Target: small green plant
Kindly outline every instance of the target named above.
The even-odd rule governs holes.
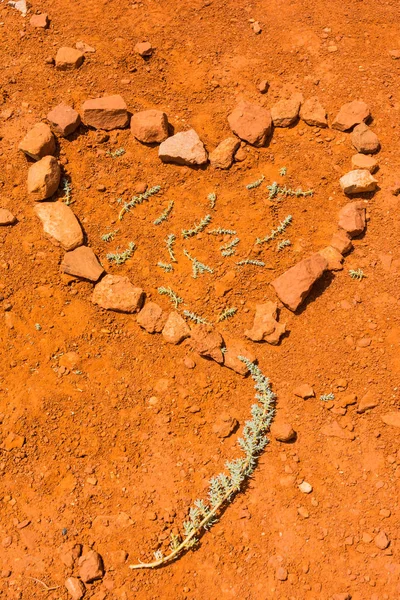
[[[211,215],[207,215],[201,219],[199,223],[194,225],[192,229],[186,230],[182,230],[182,236],[186,239],[195,235],[203,231],[211,221]]]
[[[291,245],[291,241],[288,239],[284,240],[283,240],[277,244],[277,252],[279,252],[283,250],[286,247]]]
[[[207,320],[200,316],[190,311],[184,309],[183,314],[187,319],[188,319],[196,323],[197,324],[209,324]]]
[[[41,331],[42,328],[40,324],[39,323],[35,323],[35,328],[37,331]]]
[[[176,294],[171,288],[167,288],[162,286],[157,290],[160,295],[167,295],[170,299],[173,304],[174,304],[175,308],[179,308],[179,304],[183,303],[183,299]]]
[[[199,536],[209,529],[216,521],[224,507],[233,501],[234,496],[240,491],[251,476],[257,465],[258,458],[268,443],[266,434],[269,429],[275,413],[275,396],[270,387],[269,380],[264,376],[259,368],[244,356],[237,357],[245,364],[255,382],[256,396],[256,401],[251,408],[251,419],[245,423],[242,436],[237,442],[244,456],[225,463],[228,474],[221,473],[211,479],[208,494],[208,502],[201,499],[195,500],[188,512],[188,519],[183,522],[183,535],[171,534],[170,552],[165,556],[159,548],[154,554],[155,560],[149,563],[141,563],[130,565],[130,569],[155,568],[167,564],[181,556],[186,551],[198,544]]]
[[[169,255],[171,259],[171,261],[176,263],[177,261],[175,257],[174,251],[174,247],[176,239],[176,236],[173,234],[169,234],[166,239],[165,241]]]
[[[206,265],[202,263],[196,258],[192,257],[187,250],[184,250],[184,254],[192,263],[192,276],[193,278],[197,278],[198,274],[203,274],[204,272],[213,273],[213,269]]]
[[[284,232],[287,227],[291,224],[292,220],[292,216],[288,215],[284,220],[280,222],[280,223],[276,229],[271,231],[271,233],[265,237],[261,239],[257,237],[256,244],[260,244],[267,243],[274,239],[280,234]]]
[[[333,401],[335,399],[335,395],[332,393],[328,393],[330,394],[321,395],[320,398],[321,401],[326,401],[324,402]]]
[[[72,204],[74,202],[71,199],[72,186],[69,180],[65,177],[62,180],[62,188],[64,192],[64,200],[63,198],[64,203],[68,206]]]
[[[157,265],[159,267],[164,270],[164,271],[168,273],[173,271],[173,267],[172,265],[168,263],[158,262]]]
[[[225,229],[221,228],[216,228],[218,229],[209,230],[207,233],[210,235],[220,236],[225,235],[236,235],[236,231],[234,230]]]
[[[246,185],[246,188],[249,190],[256,188],[257,188],[261,185],[265,178],[263,174],[259,179],[253,182]]]
[[[263,267],[265,266],[265,262],[255,259],[245,259],[236,263],[238,266],[247,265],[252,265],[256,266]]]
[[[349,276],[353,279],[361,281],[364,278],[366,278],[366,276],[360,267],[356,270],[352,270],[354,269],[349,270]]]
[[[147,200],[152,196],[156,194],[160,191],[161,187],[159,186],[154,186],[142,194],[135,196],[128,202],[124,204],[119,214],[119,220],[122,220],[123,216],[133,208]]]
[[[207,197],[210,204],[210,208],[213,209],[215,208],[217,196],[216,197],[216,193],[213,192],[213,193],[208,194],[208,197]]]
[[[304,191],[300,188],[294,190],[285,186],[281,187],[277,182],[274,182],[266,188],[269,190],[269,199],[273,199],[278,196],[282,196],[285,197],[289,196],[302,197],[311,196],[314,194],[314,190],[310,190]]]
[[[285,166],[280,169],[279,174],[281,177],[285,176],[287,173],[287,169]]]
[[[106,153],[106,155],[112,157],[112,158],[116,158],[121,156],[125,154],[125,149],[121,147],[122,148],[119,148],[114,151],[108,150]]]
[[[233,255],[236,251],[236,247],[240,241],[240,239],[235,237],[232,241],[220,247],[220,249],[222,256],[227,257]]]
[[[101,236],[101,240],[105,242],[107,242],[112,241],[119,230],[118,229],[104,234]]]
[[[222,311],[218,318],[218,322],[219,322],[223,321],[232,317],[236,314],[237,310],[237,308],[233,307],[229,308],[227,308]]]
[[[171,200],[168,206],[158,218],[154,221],[154,225],[158,225],[165,221],[166,221],[172,210],[174,206],[174,202],[175,201]]]
[[[129,258],[131,258],[135,249],[135,244],[131,241],[128,246],[123,252],[117,253],[108,253],[106,256],[107,260],[111,263],[113,263],[117,265],[121,265],[125,263]]]

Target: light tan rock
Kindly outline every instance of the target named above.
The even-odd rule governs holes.
[[[72,600],[80,600],[84,597],[86,590],[85,586],[82,581],[75,577],[70,577],[65,580],[65,586]]]
[[[281,442],[286,443],[293,441],[296,437],[296,433],[291,424],[284,422],[276,421],[272,423],[270,430],[271,434],[276,440]]]
[[[72,250],[83,244],[83,233],[81,227],[72,210],[64,202],[49,202],[37,204],[34,208],[34,211],[42,223],[45,236],[49,238],[51,242],[56,245],[60,245],[67,251]]]
[[[380,147],[380,142],[378,137],[365,123],[361,123],[356,126],[351,134],[351,140],[353,145],[359,153],[368,154],[373,154],[379,151]]]
[[[162,309],[159,305],[153,302],[147,302],[137,316],[137,321],[139,325],[149,333],[160,333],[163,329],[167,319],[168,315]]]
[[[62,102],[53,109],[47,114],[47,119],[56,133],[65,137],[73,133],[80,125],[80,114],[70,106]]]
[[[185,321],[180,314],[174,311],[169,314],[163,329],[162,334],[164,338],[167,342],[175,345],[180,343],[186,338],[190,336],[190,329]]]
[[[27,155],[35,160],[39,160],[48,155],[54,155],[56,151],[56,144],[54,136],[49,126],[45,123],[36,123],[32,129],[28,131],[24,138],[19,145],[19,149]]]
[[[256,305],[256,310],[253,325],[250,330],[245,330],[244,335],[248,338],[255,342],[266,341],[273,345],[277,345],[286,330],[286,324],[280,324],[277,320],[278,311],[276,303],[269,301],[262,304]]]
[[[92,302],[108,310],[112,310],[118,312],[135,313],[142,307],[145,295],[142,289],[134,286],[127,277],[115,275],[107,275],[95,286],[92,297]]]
[[[81,579],[84,583],[91,583],[94,581],[101,579],[104,575],[104,569],[102,557],[96,552],[91,550],[79,558],[79,575]]]
[[[345,205],[340,211],[338,225],[342,229],[352,238],[362,234],[364,232],[366,225],[366,211],[364,203],[361,200],[356,202],[351,202]]]
[[[332,128],[341,131],[346,131],[351,129],[356,125],[360,123],[365,122],[370,118],[371,114],[368,105],[362,101],[355,100],[351,102],[344,104],[335,118],[332,124]]]
[[[132,115],[130,125],[133,136],[140,142],[149,144],[154,143],[160,143],[168,138],[168,122],[167,115],[161,111],[152,109],[138,112]]]
[[[311,126],[317,127],[324,128],[328,126],[326,109],[322,106],[317,97],[312,97],[304,101],[304,102],[301,106],[299,115],[301,120]]]
[[[56,159],[52,156],[46,156],[30,166],[28,171],[27,186],[28,192],[35,201],[42,201],[51,197],[57,190],[59,186],[61,175],[61,169]]]
[[[7,209],[3,208],[0,208],[0,226],[6,226],[15,224],[17,220],[15,216]]]
[[[359,153],[352,156],[351,162],[353,170],[362,169],[367,169],[370,173],[374,173],[378,167],[378,163],[376,159],[371,156]]]
[[[271,114],[273,123],[275,127],[288,127],[296,122],[298,118],[301,105],[303,101],[303,96],[299,93],[295,93],[288,99],[283,99],[281,100],[271,108]]]
[[[378,182],[367,169],[357,169],[349,172],[340,178],[340,185],[344,193],[349,195],[367,192],[375,191],[377,187]]]
[[[328,246],[319,251],[319,254],[324,257],[327,261],[328,265],[326,270],[333,271],[338,271],[343,269],[343,264],[344,259],[342,254],[338,250],[332,246]]]
[[[232,165],[234,158],[235,153],[240,146],[240,140],[234,137],[229,137],[224,140],[210,153],[209,158],[211,166],[215,168],[224,169],[228,169]]]
[[[75,48],[61,47],[57,52],[55,60],[55,65],[57,69],[63,71],[76,69],[80,67],[84,60],[84,54]]]
[[[334,247],[341,255],[344,255],[351,251],[353,247],[350,237],[346,231],[339,230],[333,234],[330,244],[330,246]]]
[[[221,348],[224,342],[222,337],[212,326],[201,324],[194,326],[191,331],[191,337],[190,339],[193,351],[197,352],[201,356],[210,358],[221,364],[224,362],[224,357]]]
[[[307,398],[315,397],[315,394],[313,388],[308,384],[302,384],[296,388],[293,393],[295,395],[304,399],[309,399]]]
[[[208,160],[207,153],[203,143],[194,129],[183,132],[180,132],[168,138],[160,144],[158,155],[161,160],[166,163],[174,163],[180,165],[194,166],[206,164]]]

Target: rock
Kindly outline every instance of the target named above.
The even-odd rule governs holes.
[[[352,164],[352,168],[356,170],[359,169],[367,169],[370,173],[374,173],[378,168],[378,164],[375,158],[359,153],[352,156],[351,162]]]
[[[360,202],[352,202],[347,204],[340,210],[338,223],[339,227],[349,234],[351,238],[358,236],[364,232],[366,225],[366,210],[363,202],[359,201]]]
[[[303,96],[299,93],[295,93],[288,99],[283,99],[281,100],[271,108],[271,114],[273,123],[275,127],[288,127],[294,123],[295,123],[298,118],[301,104],[303,100]]]
[[[373,390],[369,390],[360,400],[359,404],[357,408],[357,413],[361,414],[376,407],[379,403],[379,399],[376,394]]]
[[[110,130],[127,127],[129,123],[129,117],[126,103],[120,95],[113,95],[87,100],[82,107],[82,118],[85,124],[96,129]]]
[[[224,357],[221,348],[224,342],[222,336],[209,325],[200,324],[194,326],[191,331],[191,343],[193,351],[197,352],[201,356],[210,358],[221,364],[224,362]]]
[[[286,581],[288,578],[288,574],[287,569],[282,566],[281,566],[277,568],[275,574],[276,579],[280,581]]]
[[[71,134],[79,127],[81,120],[78,112],[68,105],[62,102],[53,109],[47,114],[47,119],[55,132],[65,137]]]
[[[310,257],[301,261],[273,281],[272,284],[278,297],[290,310],[295,311],[309,294],[313,285],[323,274],[328,266],[327,260],[317,252]]]
[[[142,309],[139,313],[137,317],[137,321],[139,325],[149,333],[160,333],[163,329],[168,316],[162,309],[159,305],[153,302],[146,302],[145,306]]]
[[[184,165],[193,166],[207,164],[207,153],[203,144],[194,128],[184,132],[180,132],[168,138],[160,144],[158,156],[164,163],[174,163],[180,165]]]
[[[51,242],[56,245],[60,245],[67,251],[72,250],[83,244],[83,233],[79,223],[69,206],[62,202],[57,202],[37,204],[34,208],[35,213],[42,223],[45,236],[49,238]]]
[[[246,145],[244,144],[246,143],[242,142],[241,147],[237,150],[234,158],[235,162],[243,162],[247,157],[247,153],[244,146]]]
[[[252,25],[253,32],[256,34],[260,34],[262,31],[262,29],[259,23],[258,22],[254,22]]]
[[[146,110],[133,114],[130,124],[131,132],[137,140],[143,143],[162,143],[168,136],[168,122],[167,115],[163,112],[159,110]]]
[[[49,126],[45,123],[40,122],[36,124],[25,136],[23,140],[19,144],[18,148],[27,155],[35,160],[39,160],[48,155],[54,155],[56,151],[56,144],[54,136]]]
[[[390,57],[394,60],[396,60],[400,59],[400,50],[390,50],[389,53]]]
[[[57,51],[55,59],[55,65],[57,69],[63,71],[76,69],[80,67],[84,60],[84,54],[75,48],[63,47]]]
[[[272,133],[272,119],[270,111],[258,105],[245,101],[240,101],[228,118],[229,124],[233,132],[241,139],[257,147],[264,146],[267,142]]]
[[[339,594],[335,594],[332,596],[332,600],[351,600],[351,595],[347,593],[337,593]]]
[[[374,178],[368,170],[364,169],[357,169],[349,172],[340,178],[340,185],[345,194],[351,195],[352,194],[375,191],[377,186],[378,181]]]
[[[347,440],[351,441],[355,439],[355,435],[349,431],[342,429],[337,421],[335,421],[327,425],[322,428],[321,431],[322,434],[328,437],[335,437],[340,439]]]
[[[81,246],[73,250],[66,253],[61,264],[60,268],[62,272],[73,276],[95,282],[99,279],[104,272],[103,268],[96,257],[92,249],[85,246]]]
[[[277,304],[269,301],[263,304],[257,305],[252,329],[248,330],[245,330],[244,335],[253,341],[266,341],[273,345],[277,345],[286,330],[286,324],[281,324],[276,320],[278,313]]]
[[[86,590],[85,586],[82,581],[74,577],[70,577],[65,580],[65,586],[68,592],[73,600],[80,600],[84,597]]]
[[[96,51],[96,49],[94,48],[82,41],[78,41],[75,45],[75,48],[81,52],[86,53],[95,53]]]
[[[232,137],[228,137],[219,144],[209,156],[210,163],[212,167],[222,169],[228,169],[232,165],[234,158],[236,152],[240,146],[240,141],[236,138]]]
[[[226,438],[230,436],[237,428],[239,424],[236,419],[227,414],[222,414],[217,417],[215,422],[212,428],[214,433],[220,438]]]
[[[226,350],[224,354],[224,366],[231,369],[237,373],[244,376],[249,372],[245,364],[240,360],[239,360],[238,356],[243,356],[247,358],[250,362],[256,362],[256,357],[253,352],[246,347],[241,340],[237,339],[225,339]]]
[[[336,248],[340,254],[344,255],[349,252],[350,252],[353,247],[353,245],[349,236],[345,231],[341,230],[333,234],[330,244],[333,248]]]
[[[261,94],[264,94],[268,92],[270,85],[268,81],[266,80],[261,80],[258,85],[258,89]]]
[[[380,531],[376,536],[374,539],[375,544],[379,549],[384,550],[390,545],[390,541],[384,531]]]
[[[28,192],[35,201],[42,201],[51,197],[57,190],[59,186],[61,175],[61,169],[56,159],[52,156],[46,156],[30,166],[28,171],[27,186]]]
[[[32,27],[47,29],[49,25],[49,19],[47,14],[43,13],[39,14],[37,14],[32,16],[29,22]]]
[[[400,411],[394,411],[381,415],[381,417],[382,421],[387,425],[396,427],[400,427]]]
[[[144,58],[148,58],[149,57],[153,54],[153,50],[152,45],[148,42],[144,41],[146,42],[140,42],[136,44],[134,48],[135,52]]]
[[[337,249],[332,246],[328,246],[323,249],[319,251],[319,254],[324,257],[327,261],[328,265],[326,270],[333,271],[338,271],[343,269],[343,264],[344,259],[341,253]]]
[[[90,583],[94,581],[102,578],[104,574],[104,570],[102,558],[97,552],[91,550],[88,552],[79,559],[79,575],[84,583]]]
[[[4,226],[13,225],[17,220],[15,216],[7,209],[3,208],[0,208],[0,226]]]
[[[25,437],[19,435],[12,432],[10,432],[4,440],[1,446],[2,449],[8,452],[14,449],[18,449],[22,448],[25,443]]]
[[[398,196],[400,193],[400,182],[398,181],[396,181],[389,189],[389,190],[393,196]]]
[[[364,123],[360,123],[360,124],[356,126],[351,134],[351,141],[353,145],[359,153],[366,154],[373,154],[379,151],[380,147],[379,137]]]
[[[326,111],[320,103],[317,97],[311,97],[304,102],[301,106],[299,115],[301,120],[311,126],[317,127],[324,128],[328,126],[327,117]]]
[[[95,286],[92,297],[92,302],[100,306],[105,309],[119,312],[134,313],[138,311],[143,304],[145,295],[142,289],[134,286],[130,281],[128,277],[115,275],[107,275]]]
[[[296,388],[293,393],[295,395],[304,399],[309,399],[307,398],[315,397],[315,394],[313,388],[308,384],[302,384]]]
[[[311,493],[313,491],[313,487],[308,482],[304,481],[298,486],[301,492],[307,494]]]
[[[279,422],[273,422],[271,426],[270,431],[271,435],[278,441],[285,443],[292,441],[296,438],[296,433],[292,427],[289,423]]]
[[[368,105],[365,102],[356,100],[351,102],[344,104],[337,115],[332,124],[332,128],[341,131],[346,131],[352,129],[354,126],[367,121],[371,115]]]
[[[162,334],[165,340],[169,343],[174,344],[178,344],[186,338],[190,336],[190,328],[180,314],[174,311],[169,314],[163,329]]]

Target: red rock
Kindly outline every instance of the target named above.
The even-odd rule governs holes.
[[[367,169],[370,173],[374,173],[377,170],[378,166],[377,160],[371,156],[366,156],[368,155],[358,153],[352,156],[351,162],[352,164],[352,168],[356,170],[361,169]]]
[[[290,310],[295,311],[309,294],[313,285],[323,274],[328,266],[327,260],[317,253],[298,263],[272,282],[272,284],[278,297]]]
[[[45,236],[49,238],[51,242],[56,245],[60,245],[67,251],[72,250],[83,244],[83,233],[79,223],[70,207],[64,203],[58,202],[45,203],[37,204],[34,208],[35,213],[42,223]]]
[[[351,595],[347,593],[337,593],[339,594],[335,594],[332,596],[332,600],[351,600]]]
[[[84,60],[84,54],[75,48],[63,47],[57,51],[55,59],[55,65],[58,70],[71,70],[79,68],[82,64]]]
[[[351,134],[351,141],[353,145],[359,153],[366,154],[373,154],[379,151],[380,147],[379,137],[364,123],[360,123],[360,124],[356,126]]]
[[[10,432],[4,440],[1,446],[2,449],[8,452],[14,449],[18,449],[22,448],[25,443],[25,437],[19,435],[12,432]]]
[[[193,128],[187,131],[178,133],[168,138],[160,144],[158,156],[164,163],[174,163],[180,165],[184,165],[193,166],[206,164],[208,160],[206,151],[203,143]]]
[[[221,335],[210,326],[202,324],[194,326],[191,331],[191,339],[192,349],[201,356],[208,357],[221,364],[225,361],[221,349],[224,343]]]
[[[346,131],[352,129],[356,125],[367,121],[371,115],[368,105],[362,101],[352,101],[342,106],[332,124],[332,128],[342,131]]]
[[[313,388],[308,384],[301,384],[301,385],[297,387],[294,391],[294,395],[295,395],[304,399],[315,397],[315,394]]]
[[[42,28],[44,29],[48,28],[49,24],[49,19],[47,14],[43,13],[41,14],[37,14],[32,16],[29,22],[32,27]]]
[[[167,315],[162,309],[159,305],[153,302],[146,302],[145,306],[142,309],[139,313],[137,317],[137,321],[139,325],[149,333],[161,333],[167,319]]]
[[[263,80],[259,82],[258,86],[257,86],[260,93],[263,94],[267,93],[270,86],[269,82],[267,80]]]
[[[286,329],[286,325],[278,323],[276,319],[278,312],[276,303],[271,302],[267,302],[260,305],[256,305],[256,310],[253,325],[251,329],[244,332],[244,335],[253,341],[266,341],[274,345],[277,345]]]
[[[389,53],[390,57],[394,60],[396,60],[400,59],[400,50],[390,50]]]
[[[338,402],[339,407],[346,408],[349,406],[356,404],[357,400],[357,396],[354,394],[349,394],[344,397]]]
[[[78,112],[73,109],[73,108],[62,102],[53,109],[47,114],[47,119],[55,132],[65,137],[73,133],[78,127],[80,123],[80,117]]]
[[[302,105],[300,109],[300,119],[307,123],[308,125],[316,127],[324,128],[328,126],[327,119],[327,115],[326,111],[320,103],[317,97],[311,97],[305,101]]]
[[[224,353],[224,366],[231,369],[237,373],[244,376],[249,372],[246,366],[238,357],[242,356],[246,357],[249,361],[254,363],[256,361],[256,357],[252,351],[248,349],[244,343],[240,340],[236,339],[225,339],[226,349]]]
[[[127,277],[115,275],[107,275],[95,286],[92,297],[92,302],[100,306],[105,309],[119,312],[134,313],[138,311],[143,304],[145,295],[142,289],[134,286]]]
[[[288,578],[288,574],[287,569],[282,566],[281,566],[277,568],[275,573],[276,579],[278,579],[280,581],[286,581]]]
[[[270,111],[258,105],[245,101],[241,101],[228,117],[229,124],[233,132],[241,139],[255,146],[260,147],[265,145],[272,132],[272,119]]]
[[[345,205],[339,212],[339,220],[338,225],[353,238],[364,232],[366,225],[366,215],[365,204],[360,201],[358,202],[352,202]]]
[[[102,578],[104,574],[104,570],[102,558],[97,552],[91,550],[79,559],[79,575],[84,583],[90,583],[94,581]]]
[[[379,549],[384,550],[390,545],[390,541],[384,531],[380,531],[376,536],[374,539],[375,544]]]
[[[262,29],[259,23],[258,22],[254,22],[253,24],[252,22],[252,28],[254,33],[256,34],[260,34],[262,31]]]
[[[186,338],[190,336],[190,328],[180,314],[174,311],[169,314],[163,329],[162,334],[165,340],[169,343],[174,344],[178,344]]]
[[[236,138],[232,137],[228,137],[219,144],[209,156],[210,163],[212,167],[222,169],[228,169],[232,165],[234,158],[235,153],[240,146],[240,141]]]
[[[103,268],[96,257],[92,249],[85,246],[81,246],[73,250],[66,253],[60,267],[61,271],[67,274],[91,281],[96,282],[104,272]]]
[[[143,143],[160,143],[168,137],[168,122],[167,115],[163,112],[159,110],[146,110],[134,114],[131,118],[130,126],[131,128],[131,132],[137,140]]]
[[[352,194],[375,191],[377,186],[378,181],[374,178],[368,170],[364,169],[357,169],[349,172],[340,178],[340,185],[345,194],[351,195]]]
[[[28,171],[27,186],[28,192],[35,201],[42,201],[51,197],[57,190],[59,186],[61,175],[61,169],[56,159],[52,156],[46,156],[30,166]]]
[[[152,45],[148,42],[140,42],[136,44],[134,49],[136,53],[137,53],[144,58],[150,57],[152,55],[153,51]]]
[[[129,123],[129,117],[126,104],[121,95],[113,95],[87,100],[82,107],[82,118],[85,124],[96,129],[110,130],[127,127]]]
[[[357,413],[361,414],[376,407],[379,403],[379,399],[376,394],[373,390],[369,390],[360,400],[359,404],[357,408]]]
[[[334,422],[325,426],[321,430],[322,434],[328,437],[336,437],[340,439],[347,440],[351,441],[355,439],[355,435],[349,431],[342,429],[337,421]]]
[[[73,600],[80,600],[84,597],[86,590],[85,586],[82,581],[74,577],[70,577],[65,580],[65,586],[68,592]]]
[[[223,297],[227,293],[233,288],[236,277],[236,271],[228,271],[221,279],[214,284],[215,293],[217,297]]]
[[[274,422],[271,426],[270,431],[272,436],[278,441],[285,443],[289,442],[295,439],[296,433],[292,427],[289,423],[279,422]]]
[[[271,114],[273,123],[275,127],[288,127],[294,123],[295,123],[298,118],[300,108],[303,98],[302,94],[295,93],[288,99],[283,99],[281,100],[271,108]]]
[[[95,53],[96,51],[96,49],[94,48],[82,41],[78,41],[77,43],[76,41],[75,48],[78,50],[84,53]]]
[[[218,416],[212,428],[214,433],[220,438],[226,438],[230,436],[237,428],[239,424],[237,420],[229,415],[225,413]]]
[[[353,247],[353,245],[349,236],[345,231],[341,230],[335,233],[334,233],[331,240],[330,245],[335,248],[343,255],[349,252]]]
[[[341,253],[337,249],[332,246],[328,246],[318,252],[318,253],[326,259],[328,263],[327,270],[334,271],[338,271],[343,269],[342,262],[343,264],[344,259]]]
[[[37,123],[25,136],[19,145],[19,149],[27,155],[35,160],[39,160],[44,157],[50,155],[54,155],[56,150],[56,144],[54,136],[49,126],[45,123]]]
[[[9,210],[4,208],[0,208],[0,226],[7,226],[16,223],[17,219],[16,218]]]
[[[400,427],[400,411],[393,411],[380,416],[382,420],[386,425],[397,427]]]

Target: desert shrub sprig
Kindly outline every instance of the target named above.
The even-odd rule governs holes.
[[[281,177],[285,176],[287,173],[287,169],[285,166],[280,169],[279,174]]]
[[[362,279],[366,277],[366,276],[360,267],[356,270],[350,269],[349,272],[349,276],[353,279],[361,281]]]
[[[173,271],[173,267],[172,264],[166,263],[164,263],[160,261],[157,264],[158,267],[162,269],[166,272],[171,272]]]
[[[198,224],[193,224],[195,225],[191,228],[193,229],[186,230],[182,230],[182,236],[186,239],[195,235],[203,231],[211,221],[211,215],[207,214],[204,218],[202,218]]]
[[[227,229],[221,228],[217,228],[206,232],[210,235],[220,236],[225,235],[236,235],[237,232],[234,230]]]
[[[263,174],[259,179],[253,182],[246,185],[246,188],[249,190],[256,188],[257,188],[261,185],[265,178],[265,177]]]
[[[117,265],[121,265],[125,263],[132,256],[135,249],[135,244],[131,241],[128,246],[123,252],[115,253],[108,253],[106,256],[107,260],[111,263],[113,263]]]
[[[236,247],[240,241],[241,240],[237,237],[231,241],[224,245],[220,247],[220,249],[222,256],[227,257],[233,255],[236,251]]]
[[[329,394],[322,395],[320,396],[320,400],[325,402],[332,401],[335,399],[335,395],[332,393],[327,393]]]
[[[111,231],[101,235],[101,240],[105,242],[107,242],[112,241],[117,233],[118,233],[118,228],[117,230]]]
[[[142,194],[137,195],[139,196],[134,196],[130,201],[125,203],[122,208],[119,214],[119,220],[122,220],[123,216],[133,208],[136,206],[141,204],[152,196],[156,194],[160,191],[161,187],[157,185],[147,190]]]
[[[170,563],[198,543],[199,537],[215,523],[223,508],[232,501],[235,495],[242,489],[243,485],[254,472],[259,456],[268,443],[266,433],[269,429],[275,413],[275,396],[270,387],[269,380],[264,376],[259,367],[243,356],[237,357],[245,364],[255,382],[256,396],[256,401],[251,408],[251,419],[244,424],[242,437],[237,441],[243,455],[225,463],[227,473],[220,473],[209,481],[208,502],[200,499],[194,501],[193,505],[189,508],[187,520],[183,522],[183,530],[182,535],[171,535],[170,551],[164,556],[160,548],[154,553],[155,561],[148,563],[141,563],[130,565],[130,569],[155,568]]]
[[[154,225],[158,225],[167,220],[174,206],[174,202],[175,201],[171,200],[168,206],[154,222]]]
[[[126,151],[125,150],[122,146],[121,148],[119,148],[114,151],[108,150],[106,153],[106,155],[112,157],[112,158],[116,158],[121,156],[125,154]]]
[[[256,266],[263,267],[265,266],[265,262],[255,259],[245,259],[236,263],[238,266],[247,265],[252,265]]]
[[[219,322],[223,321],[232,317],[236,314],[237,310],[237,308],[235,307],[230,307],[232,308],[227,308],[222,311],[218,318],[218,322]]]
[[[209,322],[204,318],[197,314],[187,310],[183,310],[183,315],[188,319],[196,323],[197,324],[209,324]]]
[[[283,240],[277,244],[277,251],[279,252],[283,250],[286,247],[291,245],[291,241],[288,239],[284,239],[286,240]]]
[[[212,273],[214,272],[212,268],[202,263],[196,258],[191,256],[189,252],[186,250],[184,250],[184,254],[192,263],[192,276],[193,278],[197,278],[198,274],[202,274],[205,272]]]
[[[64,203],[68,206],[73,203],[73,200],[71,200],[72,186],[69,180],[65,177],[62,180],[62,188],[64,192],[64,200],[63,198]]]
[[[302,197],[311,196],[315,193],[312,189],[304,191],[300,188],[296,190],[291,189],[286,186],[279,186],[278,182],[274,182],[266,188],[269,190],[269,199],[273,199],[278,196],[282,196],[285,197],[289,196]]]
[[[174,251],[174,244],[175,246],[176,236],[173,234],[169,234],[166,239],[165,241],[167,248],[168,252],[172,262],[177,262]]]
[[[183,299],[176,294],[171,288],[167,288],[162,286],[157,288],[157,290],[160,295],[167,295],[170,299],[173,304],[174,304],[175,308],[179,308],[179,304],[183,303]]]
[[[211,210],[215,208],[217,196],[216,193],[212,192],[213,193],[209,193],[207,198],[209,202]]]
[[[274,239],[280,234],[284,232],[287,227],[291,224],[292,220],[292,216],[288,215],[284,220],[280,222],[280,223],[276,229],[272,230],[270,234],[261,239],[257,237],[256,244],[261,244],[269,242]]]

